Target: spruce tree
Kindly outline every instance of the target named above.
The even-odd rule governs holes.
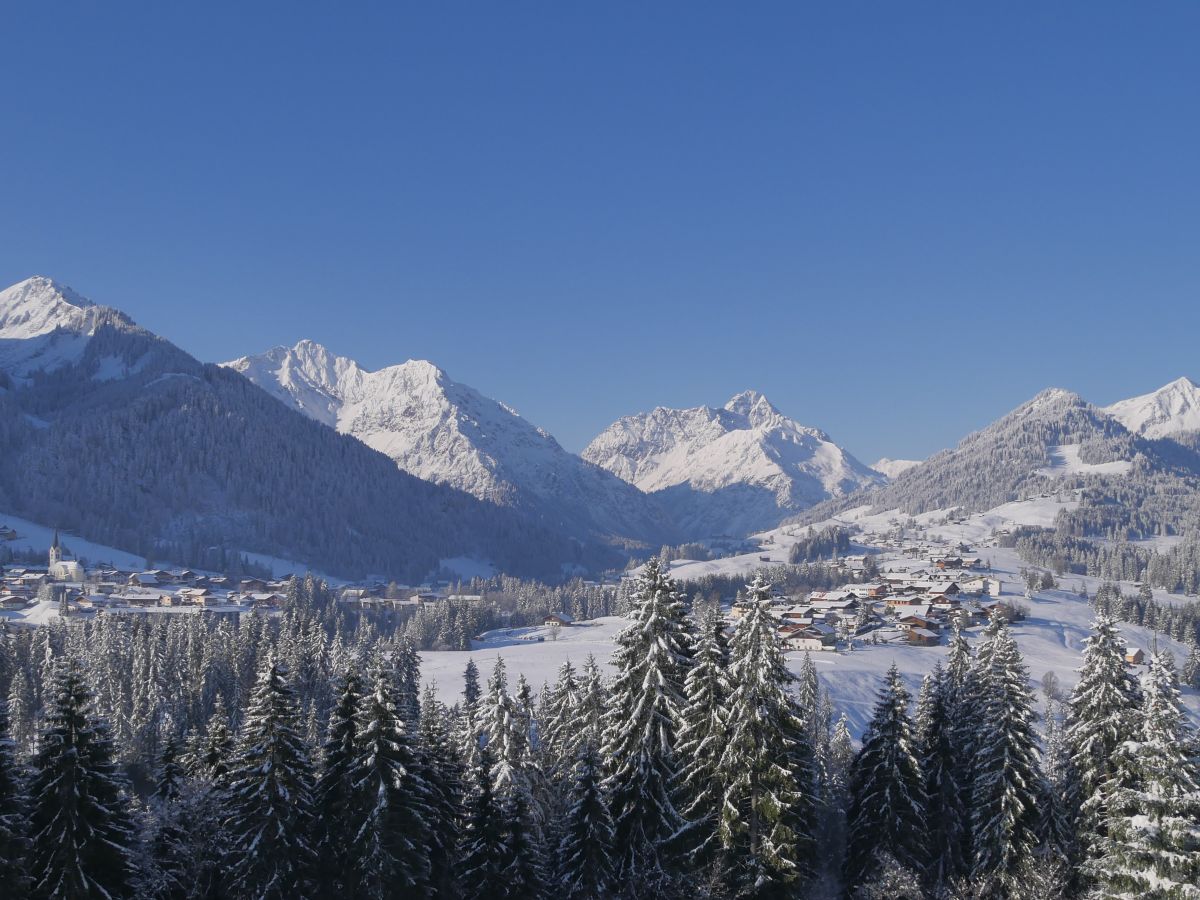
[[[917,727],[917,742],[922,780],[926,798],[925,816],[929,830],[927,844],[929,855],[924,868],[925,881],[935,890],[965,873],[966,866],[962,855],[966,814],[963,804],[963,793],[957,777],[961,749],[957,742],[959,734],[952,705],[950,676],[939,661],[930,676],[926,678],[918,702]]]
[[[226,873],[230,892],[238,896],[277,900],[302,896],[309,891],[314,855],[311,844],[313,775],[307,751],[302,739],[299,709],[285,669],[268,655],[253,692],[237,750],[230,770],[225,825],[231,839],[230,862]]]
[[[556,890],[569,900],[605,900],[616,892],[612,860],[613,850],[613,826],[600,786],[599,758],[593,746],[585,745],[578,756],[568,800],[569,806],[562,825],[562,837],[558,847]]]
[[[385,897],[396,891],[416,892],[428,883],[429,870],[425,834],[429,789],[417,770],[417,759],[412,740],[396,702],[396,687],[378,656],[371,672],[372,685],[359,702],[354,758],[349,776],[353,792],[349,824],[352,831],[351,878],[356,895],[368,898]]]
[[[6,894],[16,900],[26,897],[30,886],[27,868],[27,855],[29,848],[28,798],[25,789],[26,775],[17,760],[14,743],[9,732],[6,705],[0,700],[0,885],[4,886]]]
[[[925,799],[919,762],[917,758],[913,724],[908,711],[911,696],[903,683],[897,666],[893,663],[886,675],[852,772],[850,789],[851,799],[846,867],[847,883],[852,888],[872,881],[881,870],[884,862],[879,852],[888,852],[902,870],[920,873],[926,857],[924,808]]]
[[[85,674],[77,658],[67,657],[57,660],[46,692],[48,706],[30,786],[31,805],[30,824],[31,837],[30,870],[35,898],[133,897],[137,873],[133,857],[134,833],[126,792],[115,763],[113,746],[105,722],[95,716]]]
[[[730,645],[730,682],[732,689],[728,704],[727,739],[717,767],[717,781],[725,788],[717,831],[727,856],[731,860],[738,889],[760,897],[783,896],[793,891],[796,882],[811,873],[813,781],[806,726],[786,688],[794,678],[788,673],[770,610],[770,589],[760,574],[748,588],[748,609],[739,620]]]
[[[195,819],[189,806],[184,803],[185,798],[190,799],[192,792],[181,762],[178,740],[171,734],[163,743],[154,791],[150,799],[153,822],[149,850],[151,869],[148,880],[152,883],[154,896],[163,900],[185,900],[192,895],[196,882],[196,870],[199,854],[194,842]]]
[[[1138,728],[1140,693],[1137,683],[1125,662],[1125,646],[1115,621],[1106,614],[1099,614],[1084,652],[1079,680],[1071,696],[1065,736],[1071,759],[1070,805],[1077,810],[1077,835],[1083,851],[1091,856],[1098,840],[1103,837],[1107,815],[1104,805],[1105,787],[1115,772],[1116,751],[1124,742],[1133,738]]]
[[[354,884],[352,859],[356,852],[350,843],[353,837],[350,826],[355,796],[353,773],[358,754],[358,719],[362,697],[362,681],[352,667],[339,677],[336,703],[331,713],[323,749],[323,768],[314,790],[315,825],[313,842],[317,860],[318,881],[323,892],[331,896],[348,892]]]
[[[1144,689],[1140,726],[1132,739],[1118,747],[1113,778],[1105,785],[1106,834],[1097,841],[1096,856],[1086,868],[1097,884],[1097,895],[1104,898],[1200,898],[1200,774],[1186,750],[1190,729],[1180,704],[1175,664],[1167,651],[1153,654]]]
[[[998,616],[988,628],[988,653],[979,653],[987,667],[976,672],[983,700],[974,749],[975,763],[972,811],[972,836],[976,848],[973,875],[977,883],[993,883],[1002,896],[1006,896],[1038,846],[1039,804],[1045,783],[1038,759],[1038,738],[1034,730],[1034,701],[1026,670],[1008,625]]]
[[[669,880],[669,866],[664,856],[664,844],[683,823],[673,803],[672,791],[678,764],[674,738],[683,701],[689,647],[682,602],[673,581],[654,558],[647,562],[633,598],[631,624],[618,634],[612,661],[617,673],[612,689],[606,726],[604,754],[610,773],[605,783],[614,822],[617,876],[622,890],[636,896],[662,891]]]
[[[694,868],[711,865],[722,848],[717,826],[725,791],[718,772],[727,737],[727,706],[731,688],[726,670],[728,649],[723,640],[723,623],[718,609],[710,608],[700,623],[693,664],[685,679],[685,702],[681,715],[677,739],[682,764],[677,777],[678,807],[686,823],[672,841],[677,851],[685,855],[689,867]]]
[[[427,762],[423,771],[428,790],[425,839],[427,856],[430,862],[429,891],[432,896],[450,898],[455,896],[453,862],[454,853],[459,839],[459,822],[462,812],[463,768],[457,744],[453,738],[445,706],[436,699],[434,690],[432,685],[425,687],[422,698],[419,746]]]
[[[499,802],[494,792],[493,779],[493,752],[486,744],[477,750],[469,775],[470,790],[465,807],[465,815],[461,838],[457,879],[458,888],[464,900],[506,900],[509,896],[502,874],[508,859],[505,830]]]

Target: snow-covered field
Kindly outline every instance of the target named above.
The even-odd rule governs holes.
[[[1076,444],[1051,447],[1052,466],[1039,470],[1039,473],[1053,478],[1057,478],[1067,474],[1118,475],[1126,474],[1132,466],[1131,461],[1121,460],[1098,464],[1091,464],[1080,461],[1080,446]]]
[[[503,656],[509,674],[510,689],[514,688],[517,676],[523,673],[537,692],[543,683],[556,681],[558,667],[569,659],[577,669],[581,669],[588,655],[593,653],[598,661],[606,666],[613,650],[613,638],[626,623],[621,617],[605,617],[559,629],[557,641],[550,627],[502,629],[486,633],[485,640],[475,642],[473,651],[425,651],[421,653],[423,680],[436,683],[439,697],[449,703],[455,702],[462,695],[464,670],[469,660],[474,660],[481,673],[481,681],[485,684],[498,656]]]
[[[146,565],[144,557],[92,542],[64,532],[59,535],[62,543],[81,560],[85,560],[91,565],[110,563],[116,568],[128,570],[139,570]],[[7,525],[17,532],[18,537],[4,544],[14,550],[32,550],[43,554],[47,552],[53,539],[54,529],[17,517],[0,513],[0,525]]]
[[[992,562],[992,571],[1004,584],[1004,594],[1028,607],[1028,618],[1012,626],[1034,686],[1040,691],[1043,676],[1053,671],[1065,691],[1072,689],[1092,618],[1092,608],[1076,594],[1081,585],[1092,595],[1101,583],[1100,579],[1071,575],[1061,580],[1060,589],[1039,591],[1027,602],[1019,572],[1023,565],[1015,551],[987,545],[995,530],[1019,524],[1050,525],[1058,510],[1076,501],[1049,497],[1011,503],[952,525],[931,524],[946,518],[946,511],[935,511],[914,518],[927,528],[926,538],[967,543]],[[424,678],[437,681],[439,695],[448,702],[456,700],[462,689],[463,670],[469,657],[474,659],[485,679],[498,654],[504,656],[511,685],[522,672],[537,691],[544,682],[553,681],[559,665],[568,658],[579,668],[589,652],[606,665],[612,653],[612,639],[624,622],[618,618],[607,618],[561,630],[558,640],[551,642],[549,628],[521,629],[510,635],[497,634],[470,652],[422,652]],[[838,709],[846,713],[856,738],[868,721],[882,675],[895,661],[915,695],[922,679],[947,652],[946,646],[918,647],[899,642],[875,645],[860,642],[852,651],[812,653],[812,658]],[[789,546],[808,529],[789,526],[759,536],[770,540],[761,551],[709,562],[676,561],[671,573],[682,582],[709,574],[750,576],[755,570],[786,560]],[[1181,665],[1187,648],[1142,627],[1121,623],[1128,644],[1150,652],[1155,642],[1172,650]],[[894,511],[871,515],[862,507],[830,520],[881,532],[900,517]],[[914,565],[914,561],[891,551],[879,556],[881,567]],[[1194,716],[1200,721],[1200,694],[1188,688],[1183,697]],[[790,668],[799,672],[803,653],[788,653]],[[1182,600],[1157,590],[1156,599],[1166,602]],[[968,637],[974,643],[981,629],[969,630]],[[1126,592],[1135,592],[1132,585],[1124,584]]]

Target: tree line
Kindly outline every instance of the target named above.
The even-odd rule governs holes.
[[[959,632],[914,701],[895,665],[881,679],[873,714],[857,748],[808,658],[795,675],[787,667],[771,612],[771,588],[760,575],[746,590],[746,611],[730,629],[713,603],[687,601],[657,561],[649,562],[630,596],[629,625],[617,636],[610,679],[591,657],[578,669],[568,661],[540,692],[497,659],[486,681],[469,661],[460,698],[448,705],[420,677],[420,657],[409,641],[359,628],[352,643],[301,588],[287,614],[171,634],[143,627],[124,634],[127,665],[115,668],[114,636],[79,625],[4,637],[5,677],[40,683],[31,699],[13,691],[0,730],[0,882],[11,897],[293,898],[298,897],[594,898],[859,897],[1195,897],[1200,873],[1200,793],[1196,736],[1182,711],[1172,656],[1158,651],[1140,683],[1124,662],[1124,643],[1112,618],[1099,612],[1071,697],[1050,690],[1041,731],[1026,668],[1008,626],[998,617],[972,646]],[[201,686],[175,698],[171,678]]]

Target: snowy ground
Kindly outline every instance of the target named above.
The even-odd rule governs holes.
[[[64,532],[60,534],[60,541],[80,559],[86,560],[88,564],[110,563],[117,568],[127,570],[141,570],[145,564],[144,557],[88,541]],[[18,537],[4,544],[14,550],[33,550],[43,554],[47,553],[53,538],[54,529],[17,517],[0,513],[0,524],[5,524],[17,531]]]
[[[473,651],[425,651],[421,653],[423,680],[436,682],[439,697],[449,703],[457,702],[463,688],[463,676],[468,660],[473,659],[480,671],[481,681],[485,684],[498,656],[503,656],[509,675],[510,689],[514,689],[518,674],[524,674],[536,691],[540,692],[543,683],[554,683],[559,666],[569,659],[577,669],[581,669],[589,653],[605,666],[605,674],[611,674],[607,664],[613,649],[613,638],[627,622],[621,617],[606,617],[559,629],[557,641],[549,627],[501,629],[485,634],[486,640],[475,642]]]
[[[1127,474],[1132,466],[1130,461],[1116,461],[1098,464],[1091,464],[1080,461],[1080,444],[1055,446],[1050,449],[1052,463],[1050,467],[1041,469],[1038,473],[1054,479],[1070,474],[1119,475]]]
[[[989,545],[995,530],[1019,524],[1050,525],[1059,509],[1076,503],[1073,499],[1050,496],[1011,503],[952,525],[932,525],[946,517],[946,511],[935,511],[914,518],[927,529],[925,538],[969,543],[974,551],[992,561],[993,573],[1004,583],[1004,594],[1028,606],[1028,618],[1012,626],[1034,686],[1038,691],[1047,672],[1055,673],[1064,691],[1073,688],[1093,610],[1075,594],[1081,585],[1094,594],[1101,580],[1082,576],[1066,576],[1057,590],[1038,591],[1030,602],[1025,601],[1019,570],[1024,566],[1014,551]],[[461,693],[463,671],[468,658],[474,658],[484,679],[498,655],[504,655],[511,686],[522,672],[536,689],[554,678],[559,665],[568,658],[579,668],[589,651],[606,664],[612,652],[611,639],[624,623],[620,618],[608,618],[562,630],[557,641],[550,641],[548,628],[523,629],[512,635],[498,635],[470,652],[423,652],[425,678],[437,680],[440,697],[452,703]],[[846,713],[856,738],[868,721],[882,673],[895,661],[914,695],[924,675],[948,652],[946,646],[918,647],[898,642],[877,645],[858,643],[853,651],[812,653],[813,660],[838,709]],[[682,582],[709,574],[744,575],[748,580],[754,570],[786,560],[788,549],[808,528],[785,527],[759,536],[765,540],[762,551],[710,562],[676,561],[671,573]],[[909,519],[893,512],[871,515],[862,508],[845,512],[834,521],[884,532],[890,523]],[[1128,644],[1150,652],[1156,638],[1147,629],[1121,623]],[[914,561],[887,550],[879,558],[882,567],[914,565]],[[1181,666],[1186,654],[1184,646],[1160,636],[1157,643],[1172,650]],[[1186,689],[1185,700],[1195,718],[1200,719],[1200,694]],[[790,668],[798,672],[804,654],[795,652],[788,654]],[[1183,600],[1156,590],[1156,599],[1167,602]],[[967,633],[973,643],[981,628]],[[1134,593],[1134,586],[1125,583],[1124,591]]]

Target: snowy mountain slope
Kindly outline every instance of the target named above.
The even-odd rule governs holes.
[[[45,276],[34,276],[0,292],[0,367],[12,377],[24,381],[39,371],[50,372],[80,361],[90,340],[101,326],[108,325],[118,328],[132,328],[134,324],[119,311],[97,305],[66,287]],[[97,366],[97,378],[117,377],[124,373],[124,367],[111,359],[106,365]]]
[[[468,558],[491,562],[506,571],[547,575],[566,565],[620,562],[610,550],[600,554],[527,517],[409,475],[361,443],[290,411],[238,373],[200,362],[114,310],[92,304],[46,278],[34,278],[0,292],[0,401],[0,509],[35,522],[62,527],[94,542],[214,570],[242,551],[301,561],[332,574],[359,577],[374,573],[406,580],[430,575],[441,559]]]
[[[1149,438],[1170,437],[1184,432],[1200,431],[1200,386],[1187,377],[1182,377],[1153,392],[1121,401],[1104,408],[1105,412],[1117,419],[1131,431]]]
[[[1120,480],[1130,489],[1128,481],[1136,470],[1143,479],[1155,473],[1190,491],[1192,458],[1179,446],[1171,451],[1128,431],[1118,420],[1069,391],[1051,387],[983,429],[964,438],[954,449],[942,451],[900,474],[887,485],[841,501],[832,501],[804,514],[804,520],[831,515],[851,506],[868,505],[878,510],[898,508],[908,514],[959,507],[978,512],[1066,485],[1099,484],[1099,479]]]
[[[918,465],[923,461],[919,460],[893,459],[884,457],[872,464],[871,468],[881,473],[889,479],[894,479],[904,472],[913,467]]]
[[[226,364],[293,408],[363,442],[394,460],[401,469],[425,480],[451,486],[494,504],[519,508],[578,537],[598,536],[660,543],[673,537],[673,527],[658,504],[610,473],[564,450],[550,434],[526,421],[513,409],[453,380],[431,363],[417,359],[371,372],[307,339],[290,348],[278,347],[259,356],[242,358]]]
[[[749,390],[734,397],[721,409],[705,406],[688,409],[655,408],[652,412],[621,418],[594,439],[583,452],[583,457],[661,499],[689,537],[707,537],[719,534],[744,534],[774,526],[789,514],[823,500],[883,482],[883,475],[865,466],[819,430],[802,425],[783,415],[761,394]]]

